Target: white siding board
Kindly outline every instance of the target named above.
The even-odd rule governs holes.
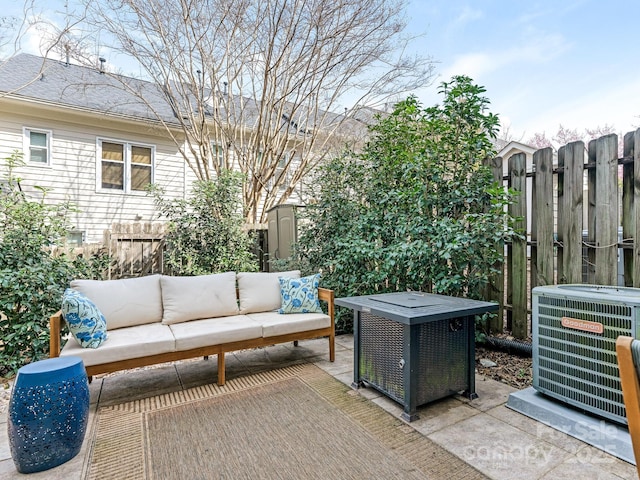
[[[158,218],[152,197],[142,193],[96,192],[96,176],[98,163],[96,157],[96,142],[100,137],[131,143],[151,145],[155,147],[154,172],[154,181],[162,187],[169,198],[183,198],[185,194],[185,164],[175,145],[156,129],[151,129],[145,123],[135,124],[110,120],[99,122],[77,114],[65,115],[60,112],[54,115],[47,111],[41,111],[34,107],[26,114],[0,103],[0,155],[3,160],[15,150],[22,151],[23,127],[40,128],[52,131],[52,154],[50,167],[28,165],[16,169],[16,175],[22,178],[21,185],[24,191],[34,196],[39,194],[33,187],[37,185],[51,190],[47,194],[48,201],[56,203],[69,200],[79,209],[79,213],[73,213],[70,217],[73,229],[85,231],[86,242],[102,242],[104,230],[109,228],[112,223],[130,223],[137,220],[152,221]]]
[[[30,165],[17,169],[16,174],[21,177],[23,190],[35,195],[34,185],[48,188],[47,199],[52,202],[71,201],[80,211],[69,216],[74,230],[84,231],[86,242],[102,242],[104,230],[110,228],[112,223],[130,223],[136,221],[154,221],[159,219],[152,197],[139,193],[104,192],[96,186],[99,163],[96,157],[98,139],[153,145],[155,150],[154,169],[154,182],[163,188],[167,198],[186,198],[197,176],[187,165],[175,145],[162,128],[143,121],[137,122],[117,119],[109,116],[71,111],[62,108],[21,102],[0,97],[0,160],[7,157],[15,150],[23,151],[23,127],[52,131],[52,145],[51,166]],[[297,203],[301,200],[295,193],[287,203]],[[263,205],[261,201],[258,214],[262,213]]]

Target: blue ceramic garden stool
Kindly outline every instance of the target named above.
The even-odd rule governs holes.
[[[8,437],[12,457],[17,470],[22,473],[31,473],[49,469],[68,461],[78,454],[82,445],[88,421],[89,403],[89,386],[82,358],[69,356],[38,361],[24,366],[19,369],[9,403],[8,422]]]

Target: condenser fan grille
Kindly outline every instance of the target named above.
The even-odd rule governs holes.
[[[596,316],[601,319],[603,315],[609,316],[612,315],[627,317],[631,316],[631,307],[627,305],[621,304],[602,303],[590,301],[568,299],[564,298],[542,297],[540,304],[560,308],[564,311],[571,311],[582,314]]]

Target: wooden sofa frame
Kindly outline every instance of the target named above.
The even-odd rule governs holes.
[[[633,360],[632,345],[634,341],[634,337],[624,336],[618,336],[616,340],[616,349],[619,372],[629,432],[632,442],[633,451],[639,478],[640,478],[640,384],[638,378],[638,374]]]
[[[225,353],[240,350],[268,346],[291,341],[296,345],[299,340],[311,339],[321,337],[328,337],[329,343],[329,358],[331,362],[335,362],[335,330],[334,307],[334,291],[319,287],[318,291],[320,300],[328,303],[328,314],[332,320],[329,327],[275,336],[258,338],[191,349],[141,357],[95,365],[85,367],[87,375],[90,379],[95,375],[152,365],[161,363],[187,359],[203,356],[217,355],[218,370],[217,375],[217,384],[221,386],[225,384]],[[62,313],[59,311],[50,317],[50,358],[58,357],[61,349],[61,330],[63,323]]]

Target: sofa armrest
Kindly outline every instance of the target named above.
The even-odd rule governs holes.
[[[334,312],[334,292],[335,291],[320,287],[318,289],[318,296],[320,300],[327,302],[328,306],[328,314],[331,319],[331,327],[333,331],[335,327]]]
[[[50,317],[50,351],[49,355],[51,359],[59,356],[60,352],[61,331],[62,325],[62,314],[60,310]]]

